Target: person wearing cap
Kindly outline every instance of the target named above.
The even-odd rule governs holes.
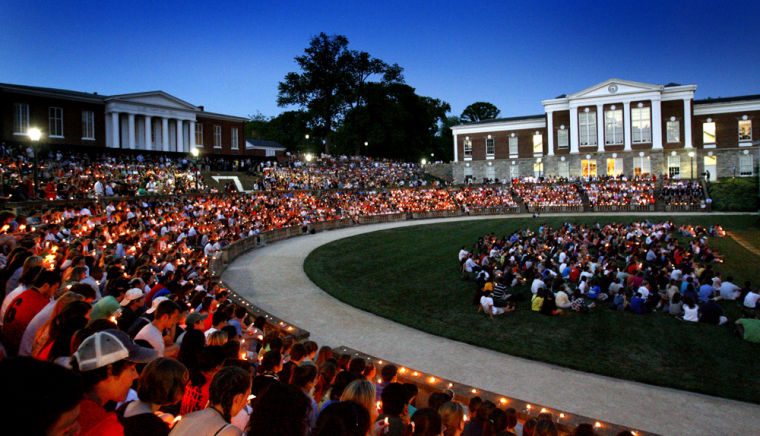
[[[135,363],[147,363],[158,357],[158,351],[136,345],[125,332],[114,329],[109,329],[96,333],[85,339],[74,354],[71,362],[73,370],[81,375],[85,392],[84,399],[80,404],[79,424],[81,428],[80,436],[111,435],[123,435],[123,429],[115,413],[106,411],[103,406],[107,403],[123,401],[137,376]]]
[[[117,299],[110,295],[103,298],[94,304],[90,316],[90,322],[100,319],[108,319],[117,315],[122,308]]]
[[[136,287],[128,290],[120,303],[122,310],[117,322],[120,329],[126,332],[129,328],[143,312],[144,300],[145,295],[141,288]]]
[[[153,321],[142,328],[135,337],[135,340],[143,340],[149,343],[153,349],[158,351],[160,357],[176,357],[180,347],[174,343],[174,329],[177,323],[180,312],[180,308],[175,302],[168,300],[164,300],[159,303],[156,308]],[[164,331],[170,331],[165,337]]]

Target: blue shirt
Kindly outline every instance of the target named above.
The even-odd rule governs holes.
[[[645,301],[642,297],[634,296],[631,300],[630,307],[632,312],[639,314],[643,314],[644,312],[644,305]]]
[[[714,288],[709,284],[705,284],[699,287],[699,295],[698,297],[700,302],[707,302],[714,291]]]

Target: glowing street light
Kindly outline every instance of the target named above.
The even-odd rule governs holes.
[[[38,178],[37,174],[38,160],[38,153],[39,151],[35,145],[32,146],[34,158],[33,179],[34,195],[32,196],[36,199],[38,191]],[[33,144],[37,144],[40,139],[42,135],[41,130],[35,127],[36,128],[29,128],[27,133]]]

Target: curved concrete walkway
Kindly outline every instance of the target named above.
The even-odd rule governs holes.
[[[304,258],[314,249],[331,241],[363,233],[396,227],[426,224],[444,221],[499,218],[490,216],[434,220],[412,221],[355,227],[288,239],[242,255],[223,274],[223,280],[239,293],[263,309],[310,331],[312,339],[321,345],[346,346],[423,371],[466,384],[550,407],[664,435],[727,435],[756,434],[760,424],[760,406],[756,405],[590,374],[507,355],[425,333],[360,310],[341,302],[324,292],[308,279],[303,269]]]

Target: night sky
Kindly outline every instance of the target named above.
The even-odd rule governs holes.
[[[448,101],[455,116],[474,101],[492,101],[506,117],[542,113],[541,100],[579,91],[613,77],[647,83],[698,84],[696,98],[760,94],[760,60],[758,59],[760,2],[667,2],[565,1],[549,2],[281,1],[199,2],[147,1],[32,1],[4,0],[0,4],[0,82],[114,94],[161,90],[211,111],[243,116],[260,113],[269,117],[287,109],[276,106],[277,85],[288,71],[297,71],[293,57],[300,55],[311,37],[321,32],[347,35],[352,49],[363,50],[387,62],[402,65],[407,83],[416,88],[418,93]]]

